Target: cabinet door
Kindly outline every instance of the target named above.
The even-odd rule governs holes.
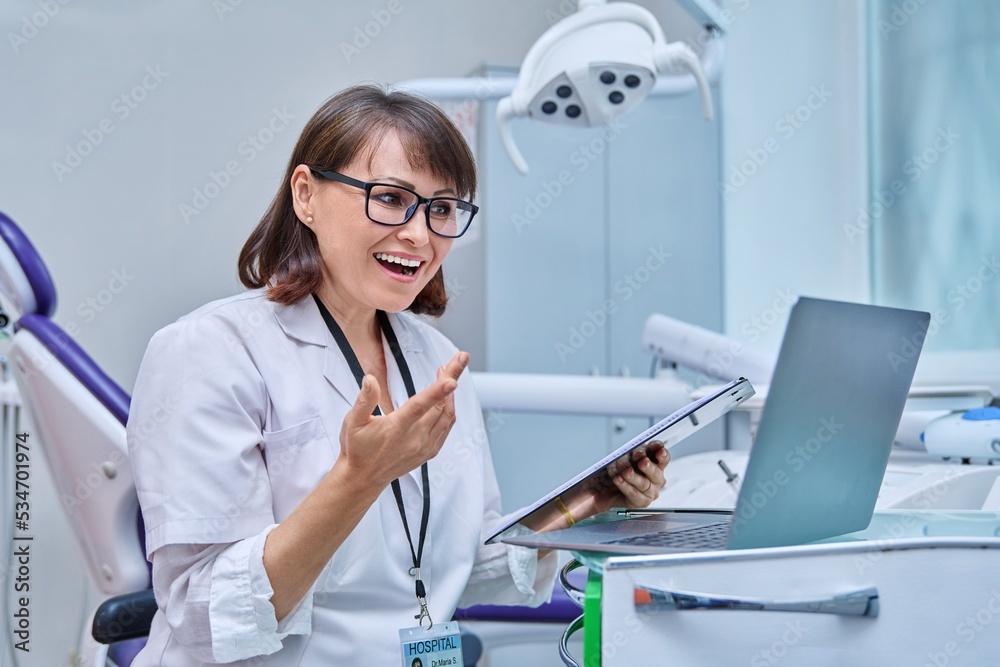
[[[512,131],[531,169],[527,175],[517,173],[501,144],[495,122],[495,102],[482,104],[483,124],[480,158],[483,226],[485,233],[485,371],[585,375],[595,369],[603,374],[607,366],[607,327],[595,323],[607,294],[607,249],[605,241],[606,190],[605,143],[602,129],[580,130],[529,121],[514,121]],[[489,435],[505,507],[512,508],[532,502],[604,454],[607,448],[607,418],[599,417],[505,414]]]
[[[720,170],[719,113],[711,123],[703,118],[698,95],[651,97],[621,119],[620,135],[610,147],[608,169],[608,248],[610,299],[614,309],[607,327],[610,375],[649,376],[652,357],[641,349],[640,342],[644,323],[651,314],[659,313],[718,331],[722,331],[723,285],[721,197],[718,188]],[[723,447],[721,423],[702,430],[677,447],[674,455]],[[648,419],[618,419],[609,425],[610,446],[618,445],[650,423]],[[699,379],[688,372],[684,378],[695,383]]]

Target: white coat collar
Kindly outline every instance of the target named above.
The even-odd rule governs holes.
[[[275,315],[280,326],[287,335],[308,344],[337,347],[312,297],[306,297],[289,306],[276,304]],[[416,329],[410,321],[410,315],[390,313],[389,319],[403,352],[422,352]]]
[[[287,335],[304,343],[321,346],[328,348],[324,361],[324,375],[349,404],[353,405],[359,392],[358,384],[348,364],[329,331],[312,297],[306,297],[289,306],[276,305],[275,316],[282,329]],[[408,317],[390,313],[389,319],[404,354],[420,353],[421,349],[416,330]]]

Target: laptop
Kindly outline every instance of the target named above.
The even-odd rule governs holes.
[[[929,313],[803,297],[793,306],[743,481],[734,510],[611,510],[567,529],[525,534],[523,529],[500,536],[500,541],[524,546],[624,554],[645,554],[785,546],[802,544],[861,530],[869,526],[896,432],[930,320]]]

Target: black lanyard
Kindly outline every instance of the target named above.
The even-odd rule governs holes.
[[[421,621],[424,616],[430,619],[426,605],[426,590],[420,574],[420,569],[428,522],[430,505],[430,490],[428,466],[425,462],[421,467],[421,475],[423,491],[423,502],[418,545],[415,551],[409,529],[402,497],[399,481],[394,479],[391,484],[408,542],[413,562],[413,572],[416,576],[415,591],[422,612],[414,617]],[[326,324],[337,343],[358,383],[361,388],[365,372],[342,330],[319,298],[314,294],[314,299]],[[416,393],[412,378],[406,361],[387,315],[384,311],[376,311],[377,318],[403,379],[409,398]],[[381,409],[376,405],[373,415],[381,415]]]

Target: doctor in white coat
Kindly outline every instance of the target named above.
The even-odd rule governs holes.
[[[133,665],[399,665],[399,629],[414,626],[417,614],[447,622],[457,607],[477,603],[538,605],[548,599],[555,572],[555,555],[483,541],[500,521],[500,501],[481,410],[466,369],[469,357],[414,314],[441,315],[447,300],[440,266],[454,241],[475,218],[476,166],[458,130],[437,107],[419,97],[360,85],[331,97],[306,124],[291,157],[282,186],[240,254],[240,275],[249,292],[208,304],[155,334],[143,359],[132,400],[128,438],[158,606],[150,638]],[[658,496],[669,455],[662,455],[616,477],[606,505],[646,506]]]

